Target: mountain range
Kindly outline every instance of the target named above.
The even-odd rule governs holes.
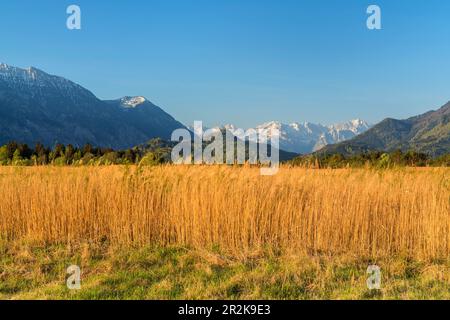
[[[98,146],[123,149],[135,146],[154,138],[169,140],[172,131],[185,126],[143,97],[125,97],[115,100],[100,100],[93,93],[77,84],[64,78],[48,74],[36,68],[21,69],[0,63],[0,145],[12,140],[32,145],[38,142],[51,146],[57,143],[80,145],[87,143]],[[343,124],[328,126],[309,123],[293,123],[288,125],[277,122],[270,122],[253,128],[257,130],[276,128],[280,131],[280,148],[290,153],[309,153],[329,144],[343,141],[367,130],[369,126],[365,121],[353,120]],[[227,124],[226,129],[233,131],[235,127]]]
[[[285,124],[277,121],[273,121],[259,125],[254,128],[249,128],[261,132],[267,132],[270,139],[270,133],[274,129],[278,130],[279,134],[279,141],[280,149],[290,152],[303,154],[316,151],[327,145],[336,143],[350,139],[364,132],[371,127],[368,123],[360,119],[356,119],[343,123],[326,126],[319,124],[315,124],[307,122],[300,123],[296,122],[289,124]],[[237,127],[229,124],[222,127],[234,133]]]
[[[115,100],[101,100],[88,90],[70,80],[49,74],[36,68],[21,69],[1,63],[0,68],[0,145],[13,140],[31,145],[40,142],[48,146],[53,146],[57,143],[79,146],[89,143],[95,146],[125,149],[144,144],[155,137],[169,141],[173,130],[186,127],[160,108],[142,96],[132,97],[128,96]],[[280,150],[284,150],[289,157],[293,154],[318,152],[318,154],[337,153],[348,155],[370,151],[414,150],[436,156],[450,152],[450,102],[437,110],[404,120],[386,119],[373,127],[364,121],[358,119],[339,124],[326,126],[307,122],[286,124],[274,121],[254,127],[256,131],[272,129],[279,129]],[[237,128],[232,125],[226,125],[215,129],[234,132]]]
[[[391,151],[400,150],[404,151],[413,150],[434,156],[438,156],[450,153],[450,102],[437,110],[428,112],[421,115],[402,120],[388,118],[379,123],[367,131],[350,140],[333,145],[326,146],[317,153],[322,154],[327,154],[340,153],[344,155],[351,155],[371,151]]]
[[[116,100],[104,101],[99,99],[91,92],[77,84],[64,78],[48,74],[43,71],[32,67],[25,69],[0,64],[0,145],[12,140],[33,145],[38,141],[50,147],[57,143],[80,145],[89,144],[117,149],[129,148],[157,137],[169,140],[173,130],[185,127],[180,122],[143,97],[125,97]]]

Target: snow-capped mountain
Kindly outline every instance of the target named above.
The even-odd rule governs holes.
[[[279,134],[279,139],[280,149],[286,151],[305,154],[316,151],[327,145],[344,141],[352,138],[368,130],[371,126],[363,120],[357,119],[343,123],[326,126],[319,124],[315,124],[307,122],[300,123],[296,122],[289,124],[284,124],[277,121],[273,121],[259,125],[253,129],[259,132],[266,132],[269,138],[271,137],[271,132],[276,132],[272,129],[276,129]],[[234,133],[238,129],[233,125],[229,124],[221,127]]]
[[[16,92],[31,99],[43,99],[58,92],[63,96],[75,102],[86,99],[97,99],[93,94],[79,85],[73,82],[61,77],[48,74],[43,71],[33,67],[31,67],[24,69],[7,65],[8,64],[0,63],[0,82],[4,91],[6,89],[17,91]]]
[[[169,140],[174,129],[185,127],[160,108],[141,96],[135,97],[125,97],[117,100],[103,101],[97,98],[93,93],[79,85],[64,78],[48,74],[38,69],[32,67],[25,69],[10,66],[2,63],[0,67],[0,145],[13,140],[31,145],[40,142],[49,146],[59,143],[78,145],[89,143],[93,145],[118,149],[127,148],[146,142],[151,139],[158,137]]]
[[[80,145],[87,143],[105,147],[126,148],[145,142],[152,138],[158,137],[169,140],[173,130],[184,127],[183,125],[142,96],[133,97],[127,96],[117,100],[103,101],[99,99],[90,91],[71,81],[61,77],[52,75],[33,67],[25,69],[10,66],[2,63],[0,67],[0,144],[13,140],[32,145],[37,142],[49,145],[60,143]],[[353,120],[345,123],[327,126],[305,122],[286,124],[273,121],[253,128],[258,131],[276,128],[280,133],[280,149],[297,153],[307,153],[315,151],[327,145],[347,140],[367,130],[370,126],[362,120]],[[232,125],[222,127],[232,132],[238,129]]]
[[[136,107],[141,105],[147,101],[145,97],[140,96],[134,97],[127,96],[120,99],[120,106],[121,106],[126,109],[131,108],[136,108]]]

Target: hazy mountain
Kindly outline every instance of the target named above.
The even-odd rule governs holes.
[[[328,144],[332,144],[350,139],[361,133],[365,132],[371,126],[363,120],[356,119],[344,123],[327,126],[307,122],[301,123],[296,122],[289,124],[284,124],[280,122],[274,121],[263,124],[256,127],[252,128],[258,132],[264,131],[270,133],[272,129],[278,129],[280,133],[279,139],[280,149],[290,152],[297,153],[309,153],[318,150]],[[233,125],[226,125],[222,127],[234,133],[237,128]],[[218,128],[213,128],[217,130]]]
[[[399,149],[403,151],[414,150],[436,156],[450,152],[450,102],[438,110],[430,112],[404,120],[399,120],[387,118],[366,132],[350,140],[334,145],[328,146],[319,151],[319,153],[331,153],[354,154],[372,150],[387,151],[393,151]]]
[[[174,146],[178,144],[178,142],[167,141],[157,138],[149,141],[136,147],[135,150],[137,150],[143,155],[149,152],[155,152],[163,154],[163,158],[169,161],[171,156],[170,154]],[[278,152],[280,162],[281,161],[286,161],[291,160],[300,155],[282,150],[272,149],[270,148],[268,151],[268,155],[271,155],[271,152]],[[249,146],[248,141],[245,144],[245,159],[248,160],[249,158]],[[227,160],[226,159],[227,152],[225,144],[223,149],[224,159],[224,164]],[[235,140],[233,153],[234,152],[236,159],[237,149],[237,141]],[[202,150],[211,143],[208,141],[204,141],[202,144]],[[192,139],[191,151],[193,155],[194,145]],[[222,131],[224,142],[225,140],[225,133],[226,132]],[[257,146],[257,147],[259,151],[259,146]]]
[[[169,139],[173,130],[185,127],[151,102],[142,97],[125,97],[121,99],[112,101],[102,101],[89,91],[73,82],[61,77],[50,75],[36,68],[21,69],[4,64],[0,64],[0,145],[12,140],[32,145],[38,141],[49,146],[59,143],[79,145],[90,143],[97,146],[110,147],[118,149],[131,147],[156,137]]]

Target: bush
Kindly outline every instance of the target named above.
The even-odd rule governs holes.
[[[159,165],[163,163],[163,159],[162,156],[156,153],[150,152],[149,152],[140,160],[139,165],[148,166],[154,166]]]

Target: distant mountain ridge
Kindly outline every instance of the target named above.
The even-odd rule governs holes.
[[[366,122],[359,119],[355,119],[347,122],[328,126],[306,122],[301,123],[295,122],[289,124],[285,124],[277,121],[273,121],[262,124],[252,128],[258,132],[262,131],[270,133],[272,129],[277,129],[280,133],[279,139],[280,149],[290,152],[303,154],[312,152],[318,150],[327,145],[347,140],[368,130],[371,126]],[[238,129],[236,126],[229,124],[221,127],[217,127],[212,129],[226,129],[233,133]]]
[[[173,130],[186,127],[143,96],[128,96],[115,100],[100,100],[92,92],[73,82],[64,78],[48,74],[36,68],[21,69],[0,63],[0,145],[13,140],[31,145],[40,142],[50,147],[58,143],[80,146],[89,143],[95,146],[124,149],[145,143],[155,137],[169,141]],[[338,153],[349,155],[375,150],[383,151],[404,150],[414,150],[436,156],[450,152],[450,102],[437,110],[404,120],[386,119],[373,127],[364,121],[358,119],[339,124],[326,126],[307,122],[286,124],[274,121],[263,124],[253,128],[257,131],[274,128],[279,130],[280,149],[291,153],[302,154],[315,152],[319,154]],[[226,125],[216,129],[233,131],[237,128],[232,125]]]
[[[398,150],[406,151],[413,150],[435,156],[450,153],[450,101],[438,110],[429,112],[403,120],[399,120],[387,118],[364,133],[350,140],[334,145],[326,146],[317,153],[324,154],[340,153],[346,155],[356,154],[375,150],[388,152]]]
[[[58,143],[78,145],[89,143],[93,145],[118,149],[129,148],[157,137],[169,140],[173,130],[185,127],[181,123],[143,97],[125,97],[117,100],[103,101],[97,98],[92,92],[73,82],[64,78],[48,74],[43,71],[32,67],[25,69],[10,66],[3,63],[0,66],[0,145],[12,140],[32,145],[37,142],[50,146]]]

